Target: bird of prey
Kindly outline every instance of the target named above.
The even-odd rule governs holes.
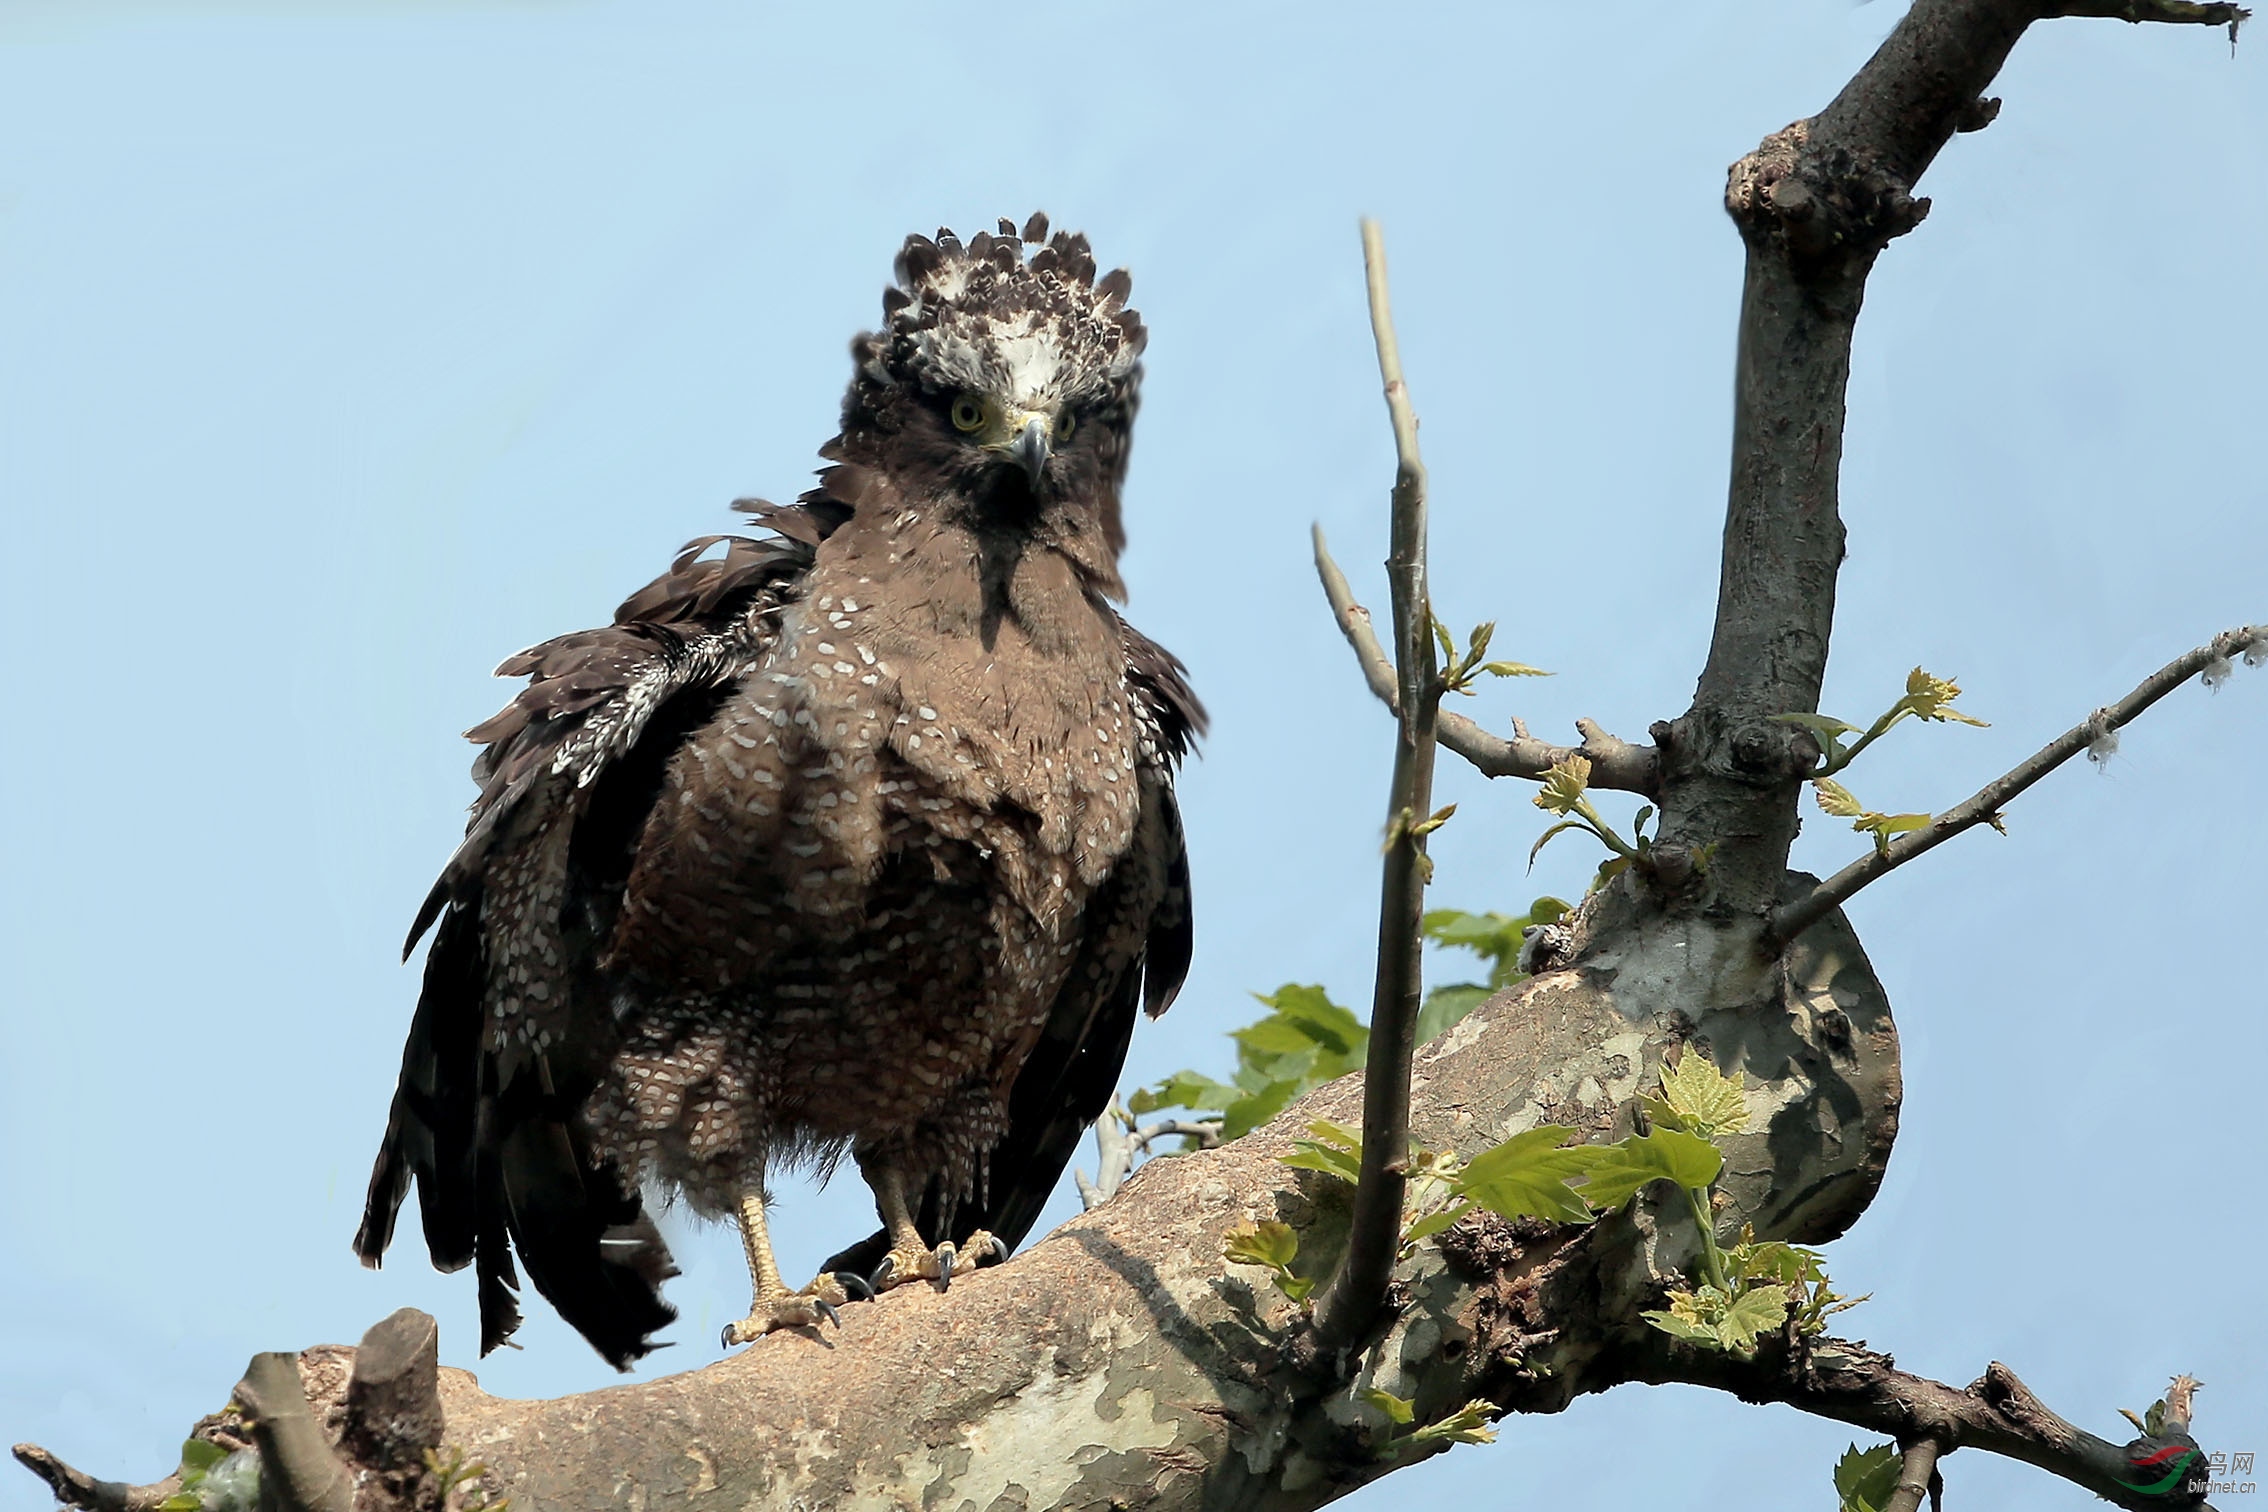
[[[516,1266],[606,1358],[625,1369],[674,1315],[658,1288],[675,1269],[644,1205],[652,1192],[741,1225],[754,1291],[749,1315],[724,1329],[728,1346],[832,1316],[869,1267],[875,1288],[951,1274],[1019,1243],[1116,1081],[1139,1008],[1163,1012],[1191,959],[1188,875],[1173,774],[1204,719],[1178,661],[1119,617],[1120,506],[1145,337],[1123,270],[1099,278],[1087,242],[1036,217],[961,241],[948,231],[904,243],[880,329],[853,342],[854,375],[816,487],[790,507],[742,501],[771,534],[697,539],[602,628],[554,638],[503,663],[529,686],[468,738],[483,744],[469,829],[411,930],[435,935],[355,1250],[376,1266],[413,1177],[434,1264],[477,1267],[484,1354],[518,1327]],[[782,1280],[766,1231],[767,1178],[798,1161],[826,1170],[847,1153],[872,1188],[884,1229],[798,1291]]]

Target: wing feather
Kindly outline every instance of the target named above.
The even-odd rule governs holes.
[[[666,572],[624,602],[611,625],[558,637],[510,657],[498,671],[530,682],[503,710],[468,733],[485,746],[472,767],[479,790],[464,840],[420,909],[404,953],[439,923],[355,1247],[367,1265],[378,1265],[414,1181],[431,1258],[444,1270],[477,1264],[484,1354],[518,1328],[518,1269],[608,1359],[622,1368],[654,1346],[649,1335],[675,1317],[658,1287],[676,1268],[638,1197],[586,1148],[579,1116],[613,1033],[607,1007],[586,989],[555,992],[540,1018],[491,1001],[499,959],[561,958],[565,984],[590,983],[598,936],[589,919],[619,904],[619,858],[652,802],[660,769],[706,700],[756,664],[777,633],[777,610],[797,593],[815,546],[841,519],[835,511],[802,505],[769,513],[777,538],[710,537],[690,543]]]

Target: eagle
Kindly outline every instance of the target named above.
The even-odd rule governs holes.
[[[1188,864],[1173,780],[1205,717],[1179,661],[1120,617],[1121,504],[1146,336],[1123,269],[1099,278],[1087,240],[1033,218],[970,237],[909,237],[883,300],[883,327],[852,342],[854,374],[816,486],[789,507],[740,500],[766,533],[695,539],[603,627],[549,640],[505,661],[497,675],[529,679],[505,710],[472,730],[478,791],[465,837],[416,917],[404,955],[433,936],[355,1251],[378,1266],[413,1180],[433,1264],[476,1267],[484,1355],[518,1327],[518,1270],[607,1360],[626,1370],[675,1316],[660,1287],[676,1270],[648,1209],[657,1200],[739,1223],[753,1286],[750,1314],[723,1329],[727,1347],[839,1317],[839,1303],[1005,1256],[1028,1232],[1088,1125],[1107,1107],[1138,1016],[1168,1007],[1192,959]],[[871,1188],[883,1227],[797,1290],[781,1277],[767,1230],[768,1181],[792,1166],[830,1172],[848,1155]]]

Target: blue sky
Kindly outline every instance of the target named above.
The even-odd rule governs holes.
[[[239,3],[0,0],[0,607],[15,685],[0,747],[0,1440],[36,1440],[109,1477],[154,1478],[256,1350],[343,1339],[404,1303],[441,1318],[444,1355],[504,1395],[558,1394],[614,1375],[539,1304],[517,1351],[475,1362],[471,1279],[433,1275],[410,1245],[372,1275],[347,1250],[415,989],[397,943],[461,822],[470,727],[506,694],[486,673],[519,646],[598,619],[737,497],[801,489],[902,236],[1044,208],[1130,269],[1153,340],[1128,507],[1133,617],[1189,661],[1216,730],[1184,784],[1201,913],[1197,968],[1175,1012],[1137,1038],[1128,1081],[1225,1064],[1251,990],[1310,980],[1364,1001],[1389,734],[1329,622],[1306,559],[1312,520],[1375,600],[1391,452],[1363,315],[1356,216],[1382,216],[1433,485],[1436,600],[1455,623],[1499,619],[1498,649],[1560,675],[1483,692],[1474,714],[1560,733],[1582,714],[1632,736],[1689,702],[1716,584],[1741,248],[1718,206],[1724,167],[1768,132],[1821,106],[1896,19],[1891,3],[1695,0],[1603,7],[1264,5],[763,8],[717,3]],[[2268,491],[2257,446],[2268,348],[2268,73],[2216,34],[2073,21],[2036,28],[2000,81],[2000,122],[1950,146],[1926,183],[1937,210],[1877,268],[1855,352],[1844,498],[1852,534],[1826,709],[1868,719],[1917,662],[1958,677],[1991,729],[1906,728],[1848,775],[1871,806],[1941,809],[2214,630],[2268,616]],[[2198,1373],[2208,1446],[2268,1451],[2260,1258],[2268,672],[2185,690],[2133,730],[2107,769],[2061,772],[2009,816],[1869,890],[1851,910],[1899,1013],[1909,1086],[1904,1128],[1881,1199],[1831,1257],[1845,1290],[1875,1293],[1850,1330],[1955,1383],[2005,1359],[2061,1412],[2108,1436],[2178,1369]],[[1822,1505],[1845,1428],[1691,1391],[1630,1389],[1396,1477],[1352,1506],[1432,1493],[1480,1506]],[[1526,875],[1537,811],[1447,764],[1436,902],[1482,908],[1578,890],[1593,860],[1563,839]],[[652,1370],[698,1367],[747,1295],[733,1235],[679,1226],[678,1343]],[[775,1226],[791,1273],[867,1225],[865,1193],[790,1193]],[[2014,1510],[2092,1502],[2026,1468],[1961,1454],[1946,1466],[1957,1497]],[[1864,842],[1814,818],[1797,862],[1829,871]],[[9,1469],[0,1507],[41,1505],[33,1480]]]

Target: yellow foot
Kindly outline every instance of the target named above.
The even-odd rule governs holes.
[[[816,1327],[823,1319],[840,1327],[838,1307],[850,1300],[853,1289],[873,1295],[862,1279],[846,1273],[821,1275],[800,1291],[757,1292],[749,1316],[725,1326],[720,1339],[725,1348],[751,1343],[778,1329]]]
[[[921,1279],[936,1279],[941,1290],[948,1287],[957,1267],[974,1268],[990,1260],[1006,1260],[1009,1248],[989,1231],[978,1230],[959,1248],[949,1241],[931,1250],[902,1244],[885,1255],[869,1280],[877,1293]]]

